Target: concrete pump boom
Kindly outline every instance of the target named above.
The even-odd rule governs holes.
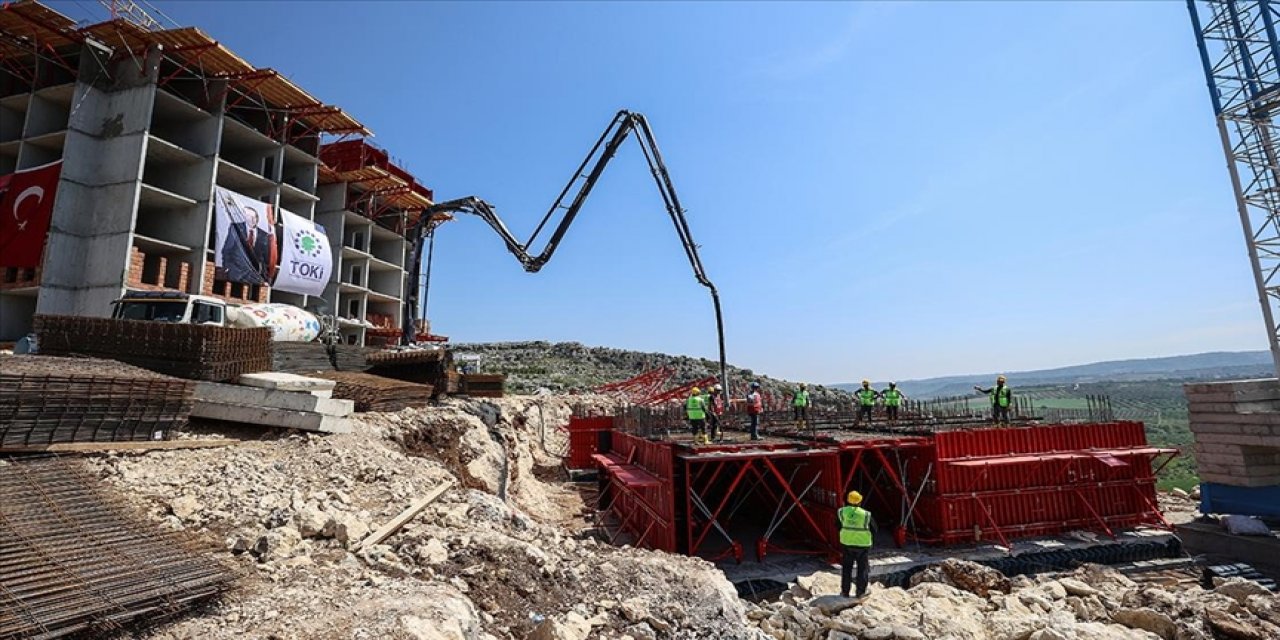
[[[639,113],[622,110],[616,114],[526,242],[519,242],[498,216],[493,206],[482,199],[472,196],[439,203],[424,211],[419,223],[406,234],[412,246],[410,279],[403,320],[403,340],[406,345],[413,342],[419,308],[419,284],[424,243],[433,238],[435,226],[431,221],[436,213],[464,213],[480,217],[501,237],[507,248],[528,272],[536,273],[549,261],[607,165],[627,138],[634,133],[676,230],[698,283],[710,291],[714,308],[719,351],[720,379],[725,407],[729,404],[729,393],[722,314],[718,291],[705,272],[677,195],[647,119]],[[562,208],[565,212],[542,251],[535,256],[528,251],[555,214]],[[563,203],[581,180],[568,206]]]

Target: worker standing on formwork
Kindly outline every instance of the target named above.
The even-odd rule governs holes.
[[[880,395],[883,399],[887,419],[892,424],[896,424],[899,414],[899,408],[906,396],[899,391],[896,386],[896,382],[890,382],[888,388],[880,392]]]
[[[999,375],[993,388],[984,389],[979,386],[973,387],[976,391],[989,395],[991,399],[993,421],[999,423],[1007,425],[1010,423],[1010,413],[1009,409],[1012,403],[1012,392],[1006,384],[1006,379],[1005,375]]]
[[[880,394],[870,387],[871,382],[865,378],[862,382],[862,388],[855,392],[859,408],[859,413],[857,423],[861,424],[865,421],[868,426],[873,422],[873,414],[876,401]]]
[[[750,437],[752,441],[760,440],[759,429],[759,425],[760,417],[763,412],[763,398],[760,390],[761,386],[759,382],[751,382],[750,391],[747,396],[747,412],[749,419]]]
[[[810,406],[810,397],[806,384],[801,384],[795,393],[792,400],[793,412],[793,420],[802,426],[807,423],[807,411]]]
[[[837,510],[838,535],[842,551],[841,574],[841,597],[849,597],[853,570],[855,563],[857,568],[856,581],[856,598],[862,598],[866,595],[869,579],[869,551],[873,542],[873,534],[876,525],[870,513],[861,507],[862,495],[856,491],[852,491],[847,494],[847,505]]]
[[[707,428],[710,439],[714,441],[720,441],[722,437],[720,423],[723,410],[722,388],[719,384],[715,384],[710,388],[709,397],[707,403]]]
[[[686,413],[695,442],[700,441],[705,444],[708,442],[706,431],[706,415],[707,405],[706,400],[699,387],[694,387],[685,405]]]

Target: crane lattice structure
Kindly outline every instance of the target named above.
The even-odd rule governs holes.
[[[1277,38],[1278,6],[1273,0],[1187,0],[1227,162],[1262,308],[1275,368],[1280,375],[1280,341],[1276,321],[1280,314],[1280,159],[1273,115],[1280,105],[1280,42]]]

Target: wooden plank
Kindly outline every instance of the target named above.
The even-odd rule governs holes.
[[[378,544],[400,529],[432,502],[438,498],[455,484],[453,480],[448,480],[430,491],[426,496],[412,504],[393,519],[363,540],[356,549],[357,553],[370,546]]]
[[[7,453],[77,453],[88,452],[164,450],[229,446],[241,442],[236,439],[191,439],[186,440],[137,441],[117,442],[94,442],[60,443],[38,446],[0,446],[0,452]]]

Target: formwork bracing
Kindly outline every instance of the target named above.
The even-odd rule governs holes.
[[[900,547],[908,542],[951,546],[991,540],[1008,546],[1012,540],[1089,529],[1115,539],[1118,531],[1146,526],[1167,527],[1155,503],[1155,475],[1178,451],[1148,446],[1142,423],[1121,421],[1074,424],[1024,424],[1006,427],[947,419],[926,426],[917,420],[869,431],[845,415],[826,415],[821,427],[775,429],[757,443],[740,438],[697,445],[666,409],[631,407],[614,416],[575,416],[568,427],[570,443],[565,465],[580,468],[593,463],[600,471],[600,522],[612,541],[717,559],[764,558],[771,554],[832,556],[836,548],[836,513],[849,491],[859,491],[882,530]],[[730,429],[738,423],[733,414],[725,417]]]
[[[49,639],[73,635],[97,638],[136,623],[151,623],[177,615],[228,589],[234,574],[199,552],[192,543],[173,532],[165,532],[130,518],[126,507],[101,489],[71,462],[49,457],[12,460],[0,468],[0,639]]]

